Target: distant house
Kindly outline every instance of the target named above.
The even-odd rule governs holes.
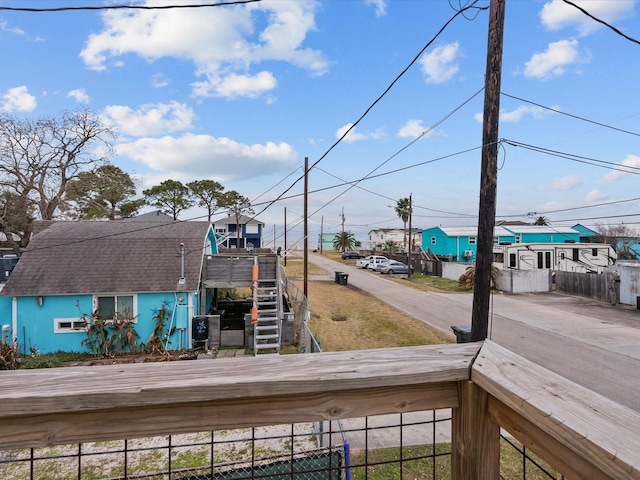
[[[214,222],[214,226],[215,232],[221,239],[219,246],[227,248],[263,248],[263,241],[262,237],[265,224],[253,218],[242,215],[236,220],[235,215],[229,215],[228,217]]]
[[[471,262],[475,261],[477,248],[477,241],[478,231],[477,227],[442,227],[438,226],[423,230],[422,233],[422,247],[424,251],[428,250],[443,260],[454,262]],[[515,243],[516,235],[504,227],[496,226],[494,229],[494,235],[493,244],[498,245],[501,243]]]
[[[322,251],[334,251],[335,249],[333,245],[334,239],[340,233],[323,233],[318,235],[318,241],[317,250]]]
[[[399,253],[407,250],[407,245],[405,245],[405,241],[414,245],[421,245],[421,240],[422,230],[418,228],[412,228],[412,233],[407,229],[405,239],[405,232],[404,228],[382,228],[380,229],[370,230],[368,234],[368,249],[374,251],[382,251],[385,245],[388,241],[392,241],[397,245]]]
[[[98,310],[105,319],[133,318],[140,342],[145,342],[155,329],[154,316],[164,305],[171,314],[167,321],[167,329],[172,328],[170,349],[187,348],[190,344],[190,319],[204,308],[202,300],[203,290],[202,281],[205,256],[218,253],[212,226],[207,222],[115,221],[89,221],[63,222],[40,223],[33,229],[36,233],[0,292],[4,334],[18,340],[22,351],[34,346],[39,352],[82,351],[81,341],[87,337],[82,318]]]
[[[424,251],[428,249],[437,256],[444,260],[456,262],[472,262],[476,259],[478,227],[433,227],[423,231],[422,244]],[[493,246],[512,244],[529,243],[549,243],[554,244],[571,243],[580,242],[581,233],[577,230],[567,227],[540,226],[528,224],[522,224],[513,222],[494,226]]]
[[[571,228],[579,233],[579,243],[600,243],[601,239],[601,234],[593,229],[587,227],[580,224],[576,224]]]

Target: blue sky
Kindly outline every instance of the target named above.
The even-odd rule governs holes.
[[[119,133],[113,162],[139,180],[141,190],[170,178],[186,182],[209,177],[249,198],[266,227],[266,242],[281,243],[285,212],[290,229],[288,244],[300,240],[303,211],[301,176],[305,157],[309,158],[309,245],[314,246],[318,233],[339,231],[343,226],[364,241],[368,230],[403,226],[392,209],[397,199],[412,195],[415,227],[477,225],[488,15],[488,0],[456,16],[455,3],[442,0],[265,0],[246,4],[196,8],[33,12],[0,10],[0,109],[19,117],[59,114],[63,111],[86,107],[104,116]],[[504,39],[499,160],[497,219],[530,221],[542,214],[554,225],[640,223],[638,173],[640,166],[640,44],[639,3],[632,0],[573,0],[577,4],[621,33],[593,20],[576,8],[558,0],[507,0]],[[0,0],[0,7],[42,8],[117,5],[159,6],[215,3],[185,0],[109,1],[83,0]],[[182,214],[181,219],[198,218],[204,213],[195,208]],[[335,146],[336,141],[361,117],[360,122]],[[384,93],[405,68],[406,72]]]

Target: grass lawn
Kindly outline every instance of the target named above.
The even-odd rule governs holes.
[[[309,327],[321,344],[323,351],[339,351],[435,344],[452,343],[451,338],[439,330],[391,306],[366,292],[351,285],[344,286],[329,280],[308,280],[308,297],[311,313]],[[288,276],[302,289],[303,258],[294,257],[288,259],[286,270]],[[310,262],[307,269],[310,276],[328,273]],[[352,264],[354,260],[344,260],[344,264]],[[339,260],[339,254],[332,253]]]

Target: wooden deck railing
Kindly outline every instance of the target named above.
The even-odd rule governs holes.
[[[488,341],[483,343],[446,345],[302,355],[251,357],[211,361],[155,363],[0,372],[0,449],[46,446],[266,425],[340,419],[382,414],[452,408],[452,479],[498,480],[500,426],[569,479],[640,479],[640,414],[574,384]]]

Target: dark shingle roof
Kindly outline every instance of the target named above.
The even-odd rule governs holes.
[[[23,254],[2,291],[2,295],[14,296],[29,295],[138,292],[197,291],[202,268],[203,254],[208,230],[211,225],[207,222],[163,222],[80,221],[76,222],[54,222],[33,237],[28,248]],[[181,275],[180,243],[185,244],[185,284],[180,286],[178,282]]]

